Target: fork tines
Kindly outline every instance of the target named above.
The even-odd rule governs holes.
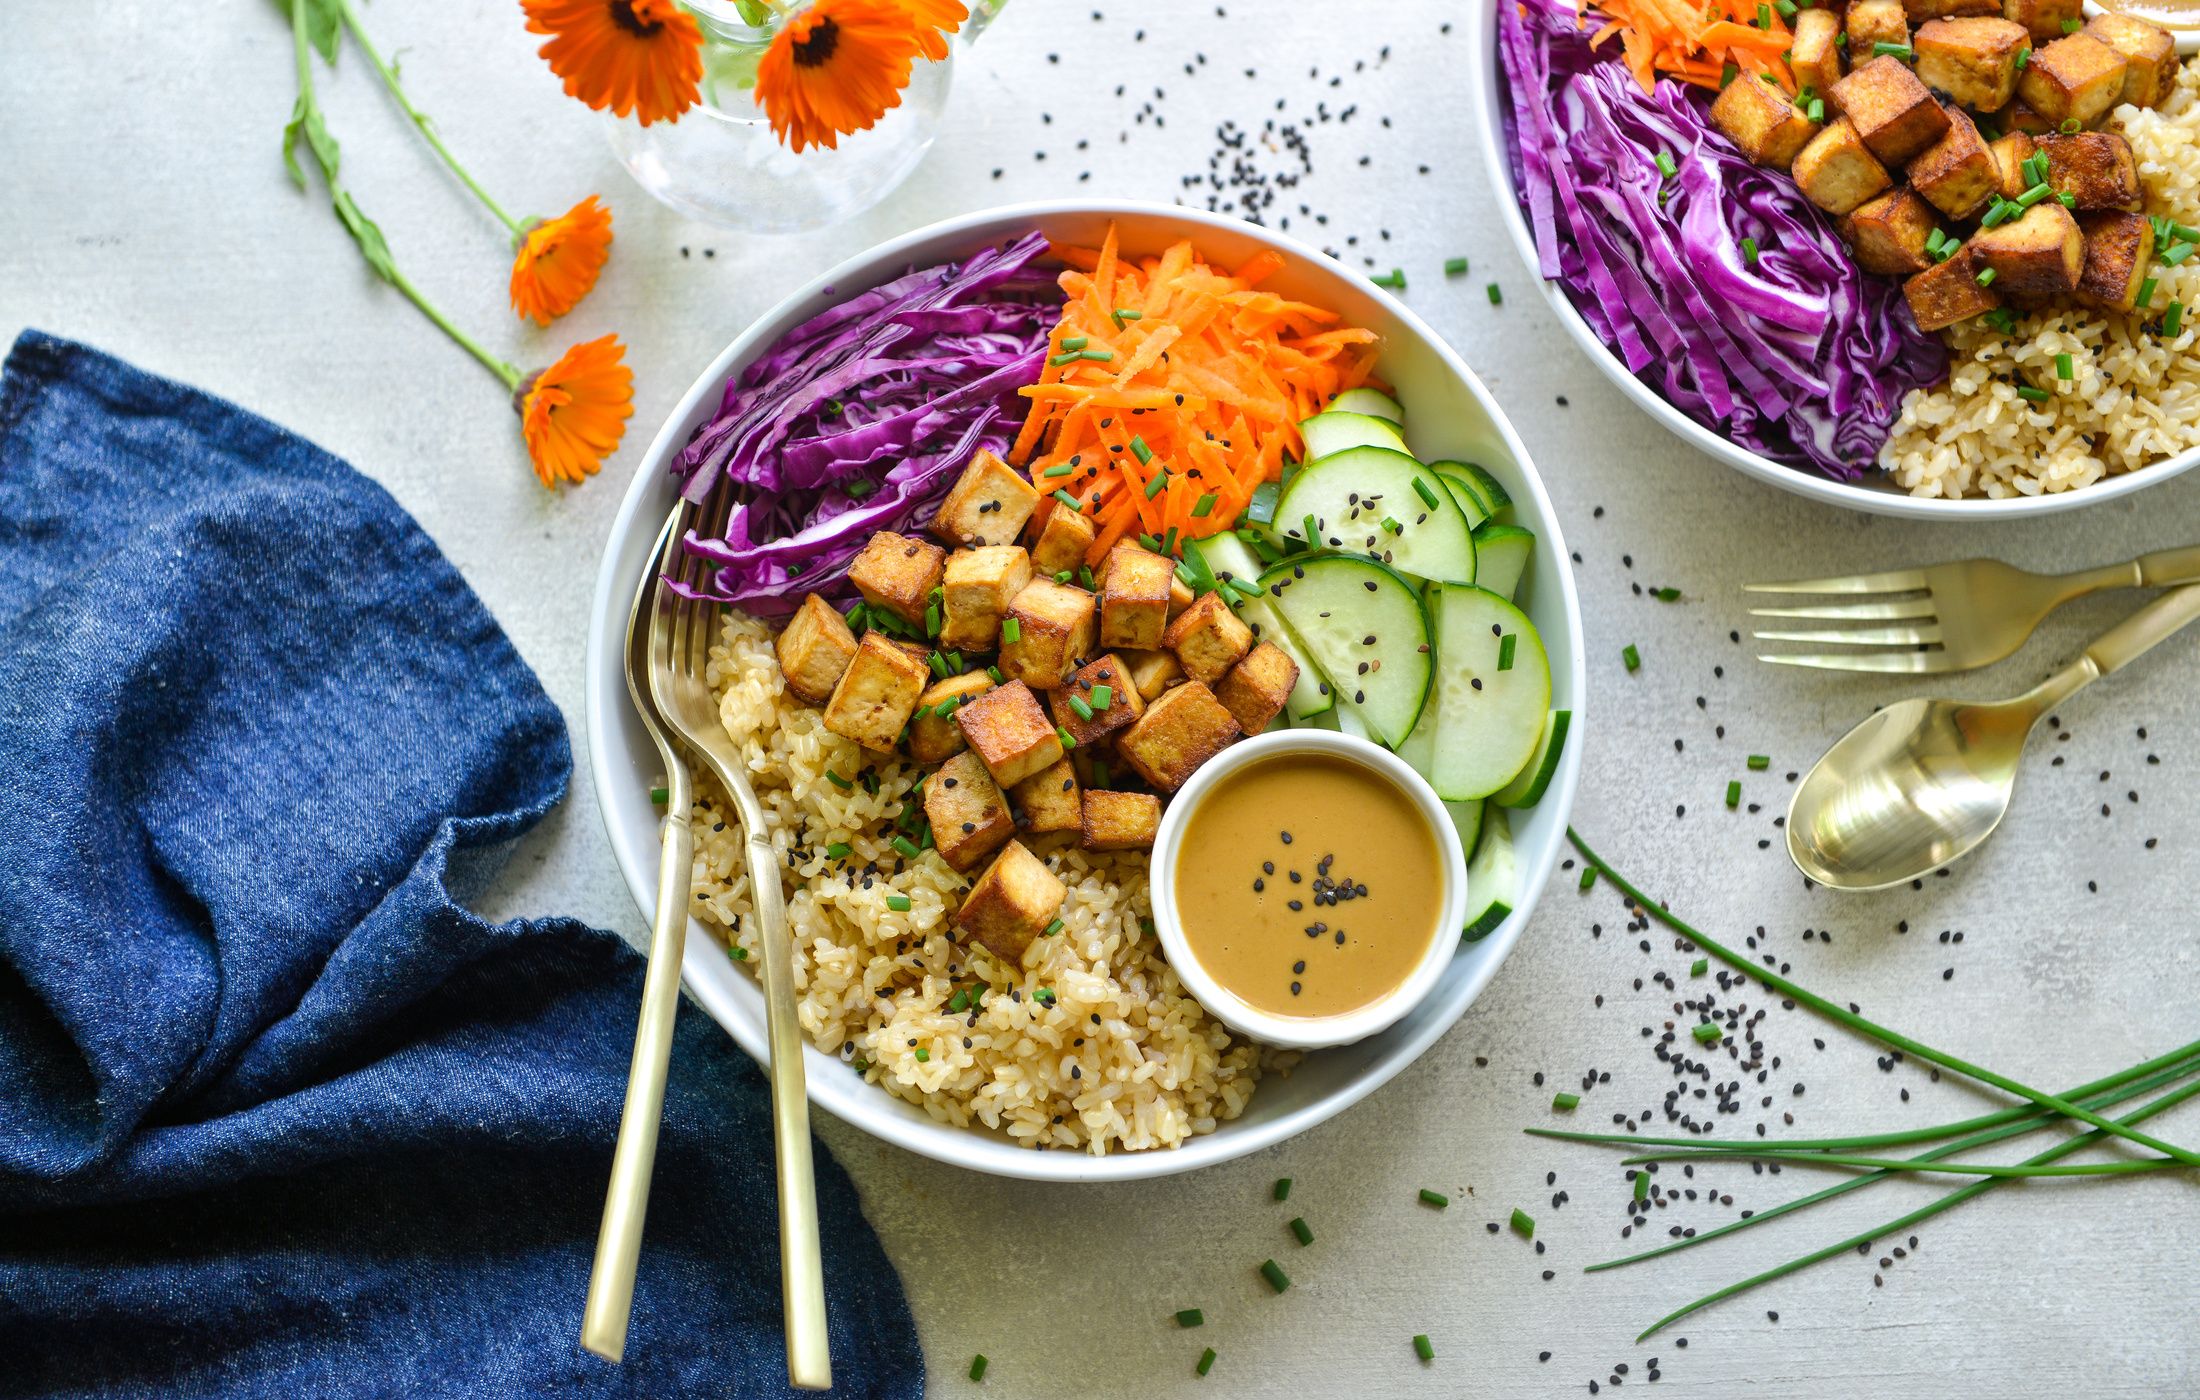
[[[1923,673],[1954,669],[1942,647],[1944,638],[1926,570],[1910,569],[1867,574],[1745,585],[1746,591],[1769,594],[1829,594],[1868,598],[1872,601],[1751,609],[1752,617],[1851,624],[1883,623],[1900,625],[1834,627],[1802,630],[1763,630],[1752,633],[1756,640],[1858,648],[1854,651],[1760,654],[1759,659],[1769,663],[1813,668],[1886,673]]]

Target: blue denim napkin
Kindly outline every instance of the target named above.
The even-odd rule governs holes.
[[[572,764],[562,719],[478,599],[389,495],[323,451],[232,405],[33,331],[17,341],[0,384],[0,1396],[775,1395],[785,1392],[768,1101],[757,1069],[692,1007],[680,1022],[627,1360],[615,1368],[579,1350],[577,1334],[638,1009],[642,964],[617,938],[563,918],[490,925],[453,895],[563,796]],[[818,1155],[838,1395],[919,1395],[923,1367],[905,1298],[845,1176]]]

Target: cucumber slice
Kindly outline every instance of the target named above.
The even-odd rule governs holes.
[[[1288,560],[1265,571],[1259,581],[1290,630],[1296,634],[1344,703],[1377,739],[1396,749],[1411,734],[1431,694],[1434,652],[1427,612],[1415,587],[1396,571],[1376,560],[1349,554],[1319,554]]]
[[[1471,583],[1477,575],[1470,522],[1439,479],[1406,453],[1375,447],[1359,447],[1315,460],[1293,477],[1278,504],[1275,517],[1285,534],[1308,540],[1308,517],[1312,517],[1316,545],[1375,556],[1400,571],[1446,583]],[[1387,519],[1398,523],[1396,532],[1382,522]]]
[[[1335,695],[1304,646],[1281,617],[1265,592],[1249,598],[1227,589],[1223,595],[1258,640],[1268,640],[1284,651],[1298,667],[1298,676],[1285,707],[1294,721],[1305,720],[1334,708]],[[1234,579],[1256,587],[1264,567],[1248,544],[1227,532],[1200,540],[1184,542],[1186,553],[1195,553],[1217,580]]]
[[[1522,527],[1507,524],[1487,523],[1478,526],[1474,532],[1477,554],[1477,585],[1508,599],[1515,597],[1520,579],[1524,576],[1535,542],[1534,534]]]
[[[1324,411],[1357,413],[1382,419],[1401,429],[1404,422],[1404,410],[1397,400],[1374,389],[1362,387],[1347,390],[1337,395]]]
[[[1504,486],[1489,472],[1477,463],[1465,461],[1447,460],[1430,463],[1431,468],[1450,478],[1456,478],[1466,483],[1481,502],[1486,516],[1494,516],[1511,506],[1513,500]]]
[[[1412,731],[1404,742],[1395,748],[1395,752],[1406,764],[1425,778],[1434,764],[1437,706],[1426,704]]]
[[[1385,419],[1362,413],[1327,411],[1304,420],[1299,425],[1305,441],[1306,461],[1315,462],[1322,458],[1357,447],[1375,446],[1403,453],[1408,450],[1397,426]]]
[[[1525,767],[1504,787],[1491,796],[1490,800],[1502,808],[1530,808],[1541,800],[1562,755],[1570,726],[1571,710],[1551,710],[1536,749]]]
[[[1435,687],[1438,707],[1437,756],[1430,782],[1447,802],[1484,797],[1507,785],[1529,762],[1544,731],[1550,696],[1550,676],[1546,651],[1532,622],[1509,602],[1479,587],[1440,585],[1430,589],[1438,658]],[[1506,633],[1515,636],[1510,668],[1499,670]]]
[[[1489,808],[1486,799],[1477,799],[1466,802],[1443,804],[1461,840],[1461,849],[1471,855],[1476,851]],[[1469,904],[1473,904],[1474,885],[1470,876],[1469,891]]]
[[[1429,466],[1429,470],[1435,472],[1469,523],[1470,529],[1479,529],[1490,515],[1482,499],[1479,486],[1456,470],[1456,464],[1435,463]]]
[[[1492,932],[1511,915],[1518,898],[1519,874],[1507,813],[1501,808],[1487,808],[1478,843],[1468,862],[1468,914],[1462,941],[1477,941]]]

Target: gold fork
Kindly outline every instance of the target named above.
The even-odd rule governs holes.
[[[1869,599],[1850,603],[1751,609],[1754,617],[1852,624],[1886,624],[1806,630],[1769,630],[1752,633],[1759,640],[1855,647],[1856,651],[1760,654],[1760,661],[1793,666],[1882,673],[1945,673],[1985,666],[2015,652],[2050,612],[2073,599],[2110,588],[2155,588],[2200,581],[2200,545],[2147,554],[2126,563],[2061,575],[2036,574],[1988,558],[1951,562],[1920,569],[1746,585],[1746,591],[1771,594],[1836,594]]]
[[[829,1389],[832,1383],[801,1030],[796,1011],[791,941],[783,899],[780,858],[767,833],[762,806],[746,776],[745,762],[724,727],[706,675],[709,650],[718,633],[721,605],[680,595],[659,582],[652,624],[651,685],[658,713],[680,741],[701,758],[734,803],[743,826],[756,936],[762,955],[781,1241],[783,1314],[790,1385],[800,1389]],[[691,587],[703,583],[707,565],[680,547],[689,526],[709,539],[721,535],[732,503],[730,490],[714,489],[698,510],[684,502],[675,507],[657,557],[660,576],[676,576]]]

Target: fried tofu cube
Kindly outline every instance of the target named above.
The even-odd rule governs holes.
[[[2082,32],[2117,52],[2126,62],[2126,74],[2119,101],[2143,107],[2158,107],[2171,95],[2176,85],[2178,69],[2174,37],[2164,28],[2146,21],[2110,11],[2092,17]]]
[[[1061,759],[1063,750],[1059,734],[1043,712],[1033,691],[1018,679],[984,693],[959,707],[954,716],[970,749],[978,755],[1000,787],[1009,788]]]
[[[1949,123],[1946,111],[1905,63],[1890,55],[1882,55],[1854,69],[1827,93],[1828,103],[1851,122],[1866,148],[1883,164],[1896,167],[1944,136]]]
[[[1843,75],[1840,43],[1841,21],[1833,10],[1824,8],[1801,10],[1794,16],[1792,46],[1788,55],[1789,66],[1800,88],[1822,95]]]
[[[1184,679],[1183,669],[1175,654],[1165,650],[1149,651],[1122,651],[1117,653],[1129,668],[1133,685],[1143,700],[1149,702],[1155,699],[1166,689]]]
[[[1161,641],[1176,654],[1187,676],[1210,686],[1221,679],[1251,647],[1251,632],[1218,591],[1201,596],[1170,625]]]
[[[1904,282],[1904,293],[1914,318],[1922,331],[1933,332],[1988,312],[2001,305],[2000,299],[1994,292],[1977,284],[1972,263],[1966,251],[1910,277]]]
[[[1029,555],[1018,545],[994,545],[958,550],[948,556],[942,576],[943,626],[938,639],[942,647],[956,650],[989,651],[996,649],[1001,623],[1011,602],[1034,576]]]
[[[2058,129],[2071,120],[2090,127],[2122,97],[2127,65],[2118,51],[2083,32],[2060,37],[2034,51],[2019,80],[2018,90],[2025,103]]]
[[[2025,192],[2034,183],[2026,179],[2024,166],[2038,150],[2034,138],[2024,132],[2012,131],[1987,144],[1996,168],[1996,190],[2003,198],[2014,199]]]
[[[1967,245],[1974,268],[1992,270],[1991,288],[2001,298],[2020,307],[2041,307],[2063,299],[2075,291],[2083,265],[2083,238],[2074,218],[2060,203],[2049,198],[2034,206],[2012,221],[1975,233]]]
[[[930,685],[919,697],[916,710],[909,723],[909,753],[912,759],[924,765],[936,765],[965,750],[966,742],[955,717],[960,708],[993,688],[993,682],[983,671],[953,676]]]
[[[905,724],[909,721],[930,674],[925,664],[877,632],[866,632],[824,709],[825,728],[875,752],[892,752]]]
[[[922,625],[933,590],[941,585],[946,552],[929,542],[886,531],[874,533],[850,566],[848,576],[869,605],[886,610],[914,625]]]
[[[1099,646],[1111,648],[1157,649],[1168,625],[1170,584],[1175,580],[1174,566],[1168,558],[1131,544],[1118,544],[1107,556],[1100,588]]]
[[[2040,44],[2062,37],[2066,23],[2082,19],[2083,0],[2002,0],[2002,13],[2008,19],[2025,27],[2030,37]]]
[[[1172,574],[1167,614],[1168,620],[1172,622],[1195,601],[1195,596],[1189,586]]]
[[[2034,136],[2056,131],[2056,124],[2032,109],[2020,96],[1996,116],[2006,131]]]
[[[1012,838],[971,888],[954,920],[955,928],[1008,964],[1019,964],[1026,949],[1055,920],[1068,891],[1059,878],[1021,843]]]
[[[1015,825],[1007,798],[976,754],[965,751],[950,758],[924,782],[922,805],[937,850],[954,870],[968,874],[1014,834]]]
[[[1072,761],[1064,759],[1016,784],[1011,793],[1018,831],[1033,835],[1082,830],[1081,790]]]
[[[1930,20],[1918,29],[1914,41],[1917,77],[1929,88],[1940,90],[1959,105],[1987,112],[1997,111],[2009,103],[2016,89],[2019,53],[2031,42],[2022,25],[1996,16]]]
[[[1229,710],[1246,736],[1261,733],[1282,709],[1298,679],[1299,669],[1294,660],[1271,642],[1263,641],[1254,646],[1213,689],[1218,700]]]
[[[1080,567],[1087,551],[1095,539],[1097,528],[1092,519],[1080,512],[1058,507],[1050,510],[1031,547],[1031,561],[1035,572],[1048,577]]]
[[[1906,18],[1915,26],[1937,19],[1960,17],[1995,16],[2001,13],[2002,0],[1904,0]]]
[[[1907,15],[1902,0],[1853,0],[1847,10],[1845,21],[1849,55],[1854,66],[1869,61],[1877,43],[1908,44],[1910,37]]]
[[[1739,77],[1722,88],[1711,109],[1712,121],[1754,163],[1786,169],[1818,129],[1782,90],[1762,81]]]
[[[1236,720],[1206,685],[1194,679],[1164,692],[1117,740],[1117,751],[1150,786],[1173,793],[1198,767],[1238,737],[1241,732]]]
[[[980,449],[942,502],[931,524],[932,534],[953,546],[1006,545],[1016,540],[1035,511],[1041,494],[1025,477],[989,450]]]
[[[1937,212],[1913,190],[1904,187],[1867,201],[1839,223],[1859,267],[1873,275],[1903,278],[1934,265],[1925,250],[1930,234],[1940,221]]]
[[[825,705],[857,651],[857,639],[839,612],[812,592],[784,626],[775,641],[776,654],[788,691],[810,705]]]
[[[1097,629],[1094,595],[1082,589],[1036,577],[1014,596],[1000,630],[999,669],[1007,676],[1039,689],[1058,689],[1081,661],[1094,652]]]
[[[1948,132],[1910,162],[1907,171],[1911,184],[1923,198],[1954,219],[1967,219],[1993,196],[2000,172],[1971,118],[1959,109],[1950,108]]]
[[[2087,215],[2079,221],[2084,244],[2083,262],[2077,294],[2080,300],[2099,310],[2129,312],[2137,309],[2137,293],[2146,276],[2155,248],[2154,227],[2150,219],[2139,213],[2109,212]]]
[[[2068,135],[2050,134],[2037,138],[2037,148],[2048,156],[2048,183],[2057,191],[2071,194],[2077,212],[2136,211],[2141,207],[2142,193],[2132,150],[2124,135],[2111,132],[2082,132]]]
[[[1104,653],[1072,674],[1064,688],[1049,693],[1048,702],[1056,723],[1072,737],[1079,749],[1098,743],[1135,722],[1144,713],[1145,703],[1130,679],[1128,664],[1113,653]]]
[[[1162,808],[1160,799],[1152,794],[1093,789],[1083,793],[1081,845],[1087,850],[1106,851],[1151,849],[1158,831]]]
[[[1893,184],[1887,170],[1865,145],[1854,125],[1845,115],[1824,128],[1795,158],[1792,173],[1798,187],[1813,202],[1833,215],[1847,214]]]

